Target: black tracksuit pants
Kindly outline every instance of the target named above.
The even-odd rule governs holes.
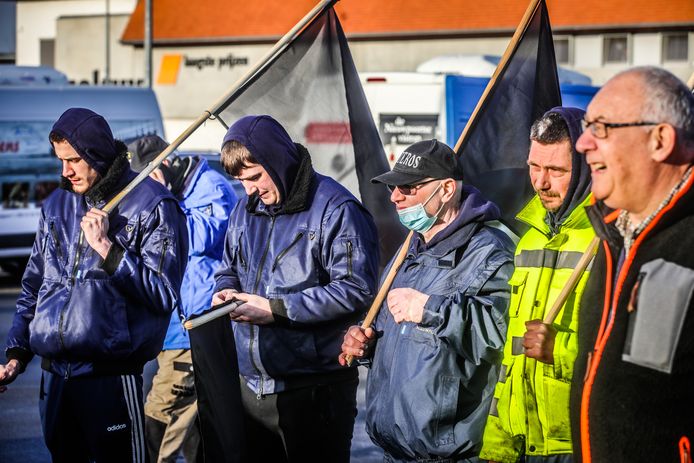
[[[65,378],[43,370],[42,374],[39,405],[44,438],[54,463],[105,462],[128,462],[139,463],[147,461],[144,434],[142,375],[101,376]]]

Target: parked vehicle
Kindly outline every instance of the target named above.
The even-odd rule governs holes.
[[[59,184],[61,165],[52,152],[48,137],[51,126],[65,110],[71,107],[86,107],[104,116],[110,125],[115,137],[127,142],[145,134],[156,134],[165,137],[161,115],[155,95],[151,89],[127,87],[105,86],[93,87],[68,85],[57,71],[38,67],[33,78],[29,67],[4,66],[0,66],[0,268],[16,275],[21,275],[32,247],[37,226],[42,202]]]
[[[392,165],[407,146],[423,139],[437,138],[454,147],[499,61],[501,57],[486,55],[457,55],[438,57],[421,64],[416,72],[360,73],[361,81],[389,161]],[[590,85],[590,79],[583,74],[561,68],[558,72],[564,105],[585,108],[599,88]]]

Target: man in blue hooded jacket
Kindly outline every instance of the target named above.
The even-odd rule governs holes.
[[[222,162],[227,172],[242,182],[248,196],[238,202],[230,217],[222,268],[217,274],[213,305],[234,298],[245,302],[231,314],[238,357],[248,452],[260,461],[317,461],[348,462],[356,408],[357,368],[343,370],[335,362],[344,330],[359,319],[374,296],[378,263],[377,231],[371,217],[354,196],[332,179],[314,172],[307,149],[293,142],[282,126],[269,116],[246,116],[230,127],[222,144]]]
[[[49,138],[56,155],[62,163],[62,185],[43,204],[35,243],[24,275],[16,313],[8,335],[6,355],[9,363],[0,367],[0,381],[8,383],[21,373],[34,354],[42,356],[42,376],[39,401],[44,438],[54,462],[99,461],[146,461],[143,424],[142,366],[160,352],[172,310],[179,304],[179,291],[186,262],[178,257],[187,254],[187,233],[185,219],[176,201],[165,187],[149,178],[141,182],[108,214],[100,209],[137,175],[129,168],[126,145],[115,139],[105,119],[87,108],[70,108],[52,126]]]
[[[181,287],[181,312],[173,311],[162,351],[157,357],[158,369],[145,404],[145,431],[150,462],[175,462],[180,451],[189,463],[195,462],[200,438],[199,430],[195,423],[197,415],[197,404],[189,335],[182,325],[182,317],[186,319],[209,308],[214,287],[214,273],[221,264],[224,240],[229,214],[236,200],[232,187],[224,176],[209,167],[206,159],[196,156],[171,156],[149,175],[167,187],[177,199],[186,217],[189,234],[187,266]],[[141,171],[167,147],[168,143],[155,134],[137,139],[127,146],[131,155],[131,168],[137,172]]]
[[[507,326],[508,280],[513,270],[513,242],[495,226],[500,216],[499,207],[484,198],[476,188],[462,184],[462,175],[453,149],[435,140],[423,140],[406,148],[391,171],[372,179],[390,186],[391,197],[403,225],[415,232],[404,261],[399,268],[373,327],[352,326],[346,334],[338,362],[345,365],[345,355],[351,355],[358,359],[372,358],[372,366],[368,376],[366,403],[367,431],[374,443],[384,450],[384,462],[477,462],[485,423],[498,373]]]

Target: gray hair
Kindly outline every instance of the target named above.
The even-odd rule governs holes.
[[[544,145],[560,143],[566,140],[570,140],[570,135],[568,127],[563,117],[557,113],[553,112],[544,115],[532,124],[530,132],[530,140],[540,143]]]
[[[682,142],[687,150],[694,150],[694,94],[681,80],[667,70],[652,66],[641,66],[621,72],[614,77],[633,73],[641,78],[646,89],[644,93],[644,101],[641,114],[642,120],[667,123],[675,127]]]

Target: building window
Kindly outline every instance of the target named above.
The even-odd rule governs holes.
[[[55,45],[55,39],[40,39],[40,65],[45,66],[54,67]]]
[[[628,37],[625,35],[615,35],[613,36],[608,36],[604,37],[604,44],[603,55],[605,63],[628,63]]]
[[[688,33],[677,33],[675,34],[667,34],[663,36],[663,61],[688,61]]]
[[[554,45],[555,53],[557,64],[571,64],[571,43],[568,37],[554,38]]]

